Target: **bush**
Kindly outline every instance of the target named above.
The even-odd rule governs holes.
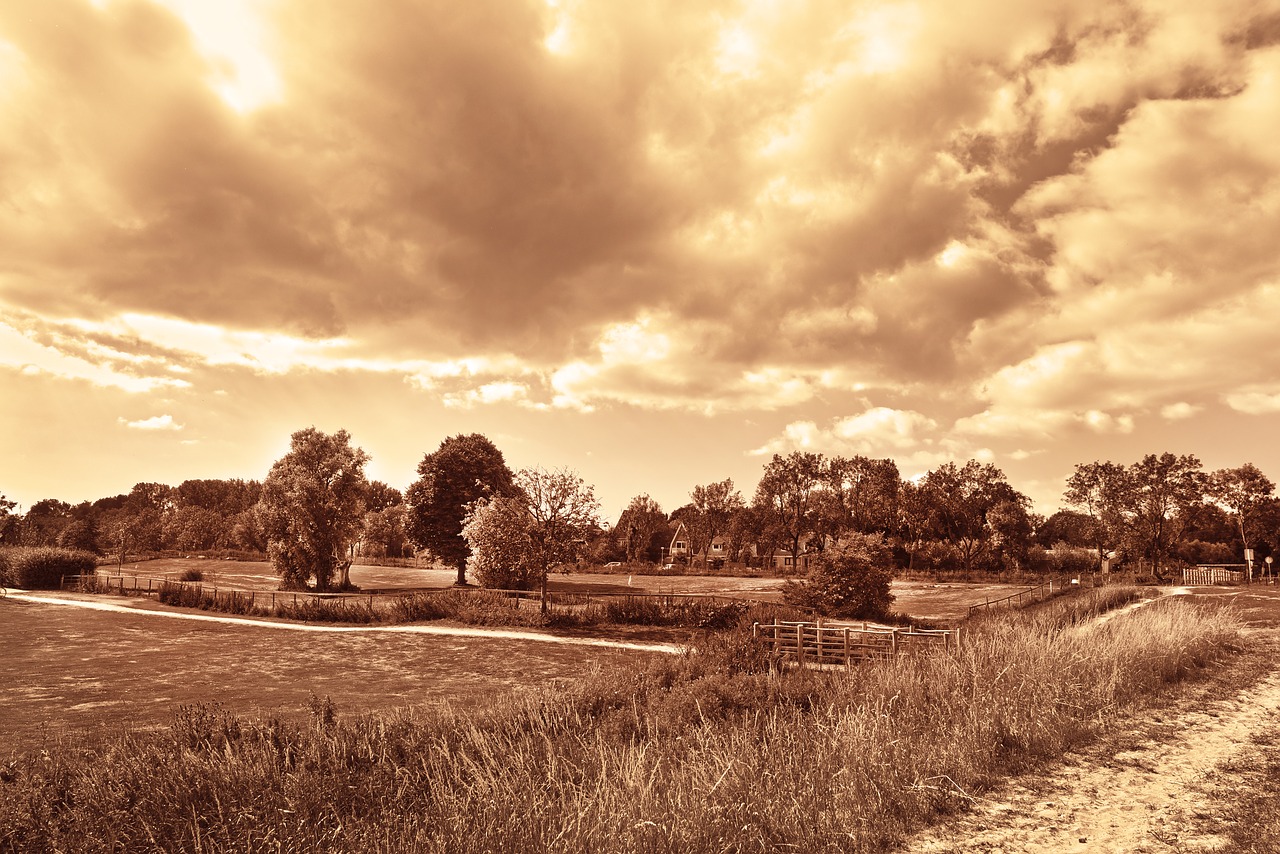
[[[16,548],[5,551],[4,562],[8,568],[3,570],[6,576],[6,586],[10,585],[30,589],[58,589],[63,576],[74,575],[92,575],[96,569],[96,555],[90,552],[54,547]]]
[[[893,597],[890,591],[892,576],[890,569],[891,553],[880,534],[868,535],[853,533],[828,548],[818,556],[808,576],[801,581],[789,581],[784,587],[784,598],[789,604],[813,608],[824,614],[849,618],[880,619],[888,616]]]
[[[204,574],[201,568],[195,567],[187,567],[179,576],[179,580],[183,582],[200,582],[204,580]]]

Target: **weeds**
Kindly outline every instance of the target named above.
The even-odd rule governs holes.
[[[1121,710],[1138,707],[1166,685],[1194,673],[1234,647],[1237,625],[1227,614],[1165,600],[1102,626],[1080,627],[1026,613],[976,623],[959,652],[869,664],[848,673],[791,672],[770,678],[752,660],[744,629],[724,634],[698,652],[590,676],[569,688],[513,695],[470,717],[429,709],[340,718],[328,703],[312,698],[312,728],[290,726],[277,720],[228,722],[218,710],[185,711],[171,732],[123,738],[90,752],[72,745],[21,758],[0,790],[0,850],[176,850],[563,851],[884,850],[933,817],[956,809],[1006,775],[1052,758],[1093,736]]]

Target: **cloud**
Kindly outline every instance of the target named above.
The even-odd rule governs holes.
[[[1263,7],[1235,0],[1204,4],[934,2],[682,4],[385,2],[357,14],[334,0],[234,5],[238,43],[195,4],[55,1],[0,12],[0,108],[6,206],[0,210],[1,310],[0,365],[144,392],[183,388],[240,370],[280,377],[319,371],[393,375],[456,408],[506,405],[588,412],[614,407],[709,413],[794,410],[793,424],[817,424],[805,406],[851,407],[872,388],[966,398],[965,437],[1050,436],[1060,427],[1123,434],[1148,412],[1178,418],[1216,397],[1237,401],[1268,380],[1269,365],[1255,358],[1279,305],[1280,267],[1271,244],[1280,227],[1280,52]],[[826,425],[810,438],[904,450],[948,418],[920,407],[918,423]]]
[[[142,420],[130,421],[122,417],[118,419],[119,423],[130,429],[146,431],[178,431],[185,429],[183,425],[176,423],[171,415],[165,414]]]

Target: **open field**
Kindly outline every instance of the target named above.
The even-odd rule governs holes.
[[[6,598],[0,606],[0,714],[0,758],[21,744],[29,748],[45,731],[91,734],[102,730],[167,725],[179,705],[215,701],[240,714],[303,715],[310,695],[330,696],[341,712],[358,712],[413,704],[446,702],[465,708],[517,687],[545,685],[557,679],[573,679],[599,668],[618,667],[644,657],[646,653],[495,639],[358,632],[316,634],[260,627],[167,619],[141,614],[101,612]]]
[[[745,577],[722,575],[616,575],[597,573],[554,574],[549,578],[549,590],[565,592],[706,594],[780,602],[783,578]],[[1022,590],[1028,586],[994,583],[937,583],[922,581],[893,581],[894,609],[913,617],[935,621],[959,620],[966,616],[969,606]],[[278,588],[278,580],[269,563],[187,559],[162,559],[124,565],[123,575],[176,579],[184,571],[195,567],[204,573],[204,584],[232,590],[270,591]],[[406,567],[353,565],[350,580],[364,591],[388,593],[451,587],[456,576],[452,570]],[[103,567],[100,571],[114,571],[113,567]]]

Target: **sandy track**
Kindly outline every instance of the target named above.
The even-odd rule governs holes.
[[[1193,708],[1181,707],[1161,717],[1163,725],[1155,738],[1138,739],[1138,746],[1114,754],[1076,756],[1024,781],[1015,781],[979,800],[973,811],[915,837],[905,849],[913,854],[1021,852],[1109,852],[1133,854],[1152,852],[1206,852],[1217,850],[1224,840],[1194,835],[1190,815],[1203,803],[1205,779],[1216,766],[1240,752],[1254,734],[1274,727],[1280,712],[1280,672],[1239,693],[1204,702]]]
[[[675,654],[683,652],[685,648],[672,644],[643,643],[599,638],[569,637],[529,631],[450,626],[421,625],[371,626],[335,626],[260,620],[250,618],[158,610],[111,602],[82,600],[40,595],[8,589],[5,597],[11,600],[81,608],[92,610],[136,614],[175,619],[270,628],[291,631],[334,633],[383,633],[414,634],[518,640]]]

